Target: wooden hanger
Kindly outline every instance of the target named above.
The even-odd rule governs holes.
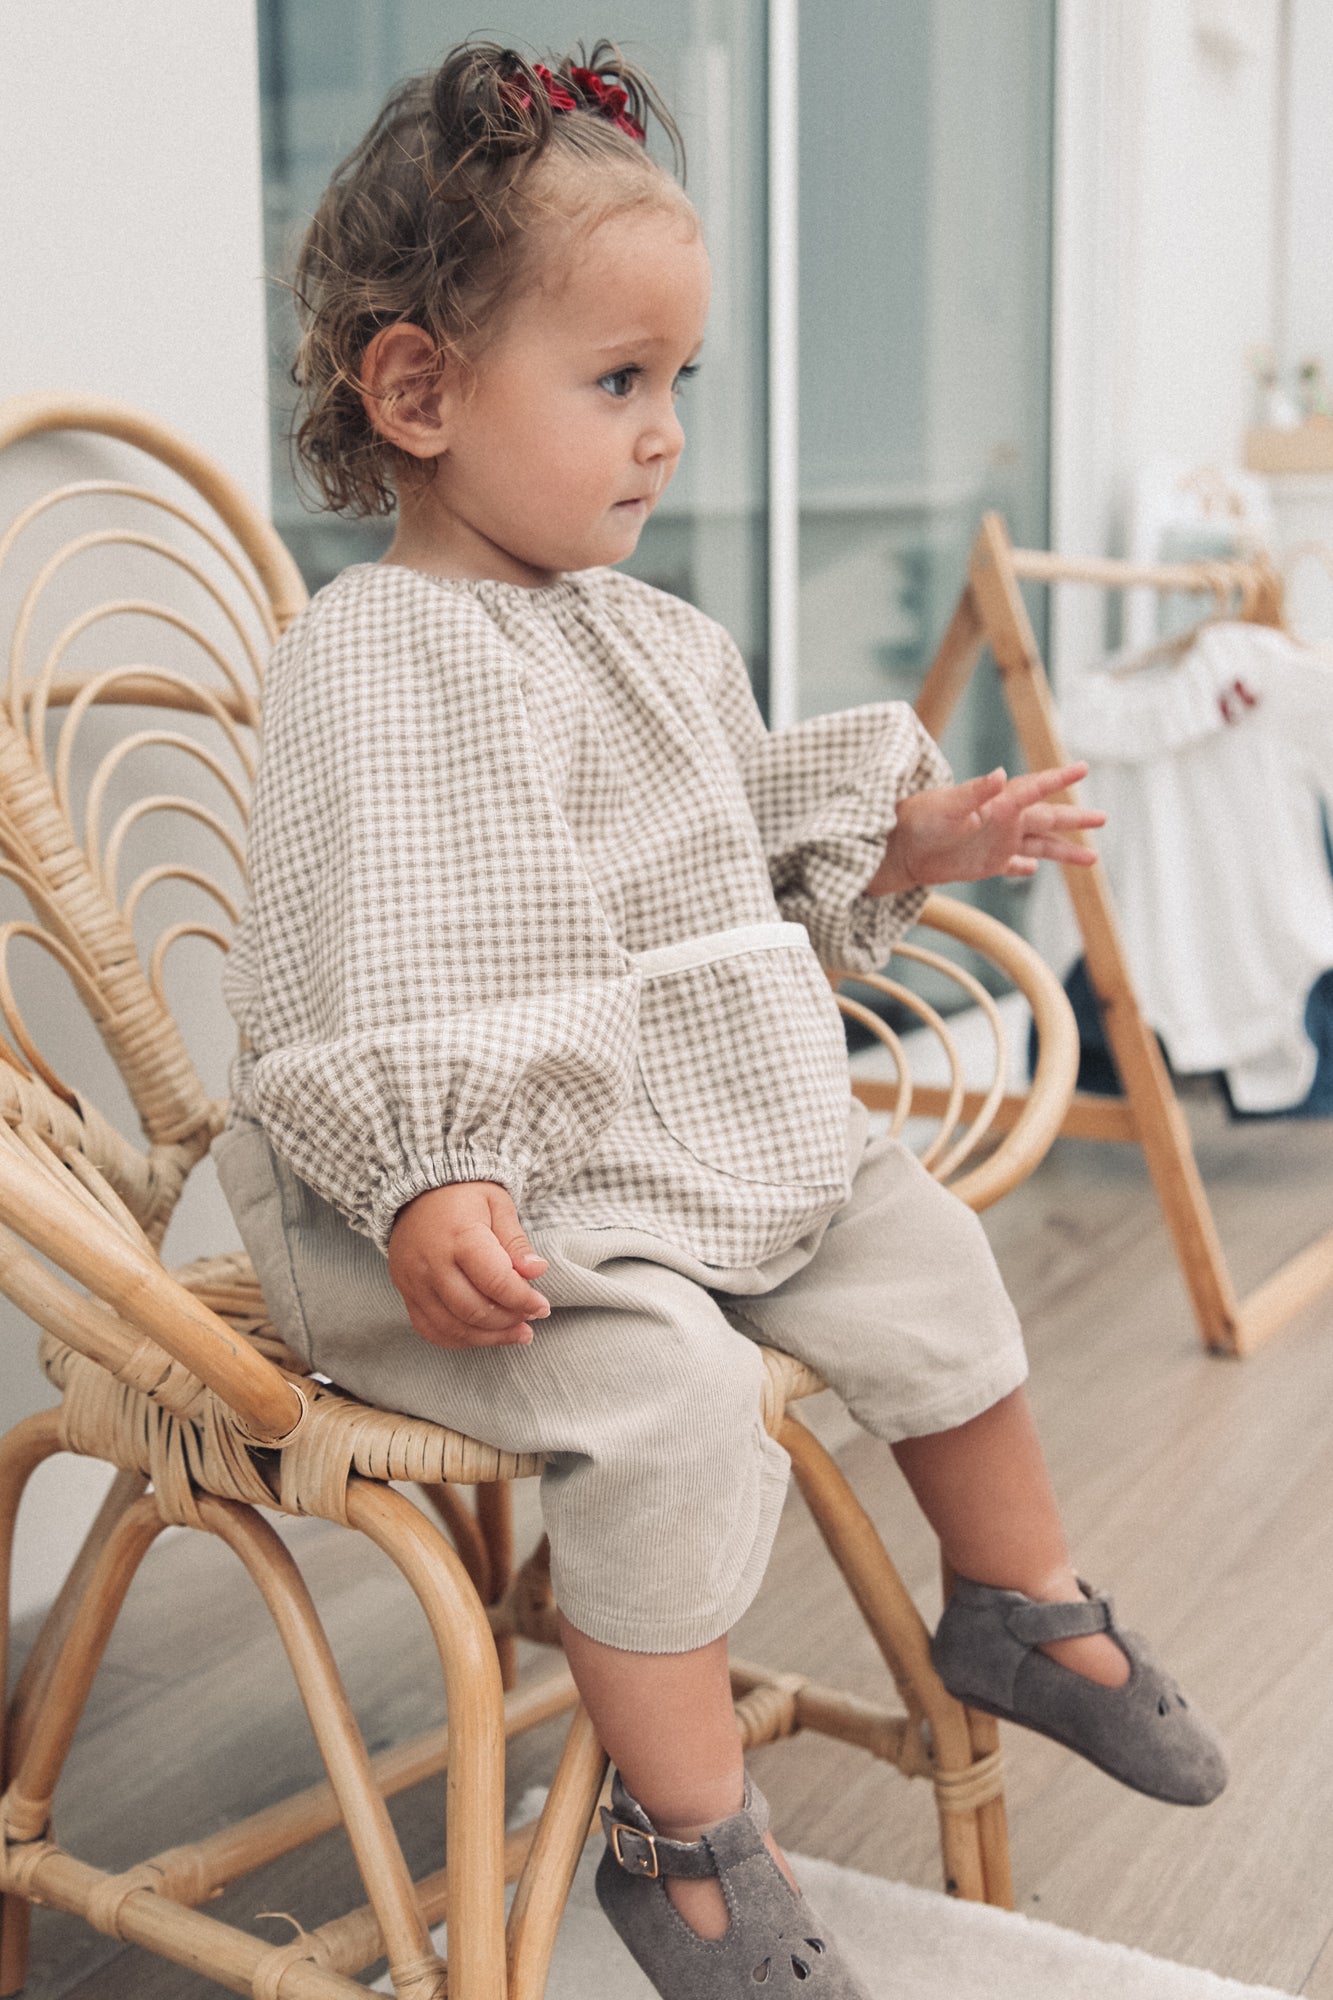
[[[1106,670],[1111,679],[1127,678],[1156,664],[1178,664],[1189,652],[1201,634],[1210,627],[1225,622],[1260,622],[1274,626],[1293,639],[1281,615],[1281,579],[1264,550],[1239,558],[1247,564],[1247,573],[1238,578],[1233,563],[1196,564],[1200,586],[1213,589],[1220,606],[1177,634],[1168,635]],[[1222,601],[1238,597],[1239,602]]]

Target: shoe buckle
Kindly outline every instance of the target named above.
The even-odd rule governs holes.
[[[610,1827],[610,1842],[615,1860],[628,1873],[647,1879],[658,1879],[660,1873],[655,1836],[625,1822],[613,1820]],[[626,1852],[626,1841],[635,1844]]]

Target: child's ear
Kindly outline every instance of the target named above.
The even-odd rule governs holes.
[[[439,457],[448,446],[453,399],[448,382],[453,370],[428,333],[416,325],[404,322],[381,329],[368,344],[361,366],[362,403],[369,421],[380,434],[409,455],[424,460]]]

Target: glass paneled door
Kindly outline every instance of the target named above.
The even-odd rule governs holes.
[[[713,303],[700,371],[681,394],[681,413],[689,441],[680,468],[626,568],[699,604],[734,634],[762,687],[767,655],[765,268],[765,24],[762,0],[627,0],[590,9],[584,0],[499,0],[487,11],[442,0],[259,0],[268,267],[272,276],[270,331],[276,521],[312,585],[323,583],[347,562],[378,554],[388,539],[383,524],[347,524],[305,509],[293,475],[286,437],[294,393],[288,379],[296,325],[281,279],[290,273],[302,230],[334,167],[361,136],[393,83],[436,64],[451,45],[475,32],[537,57],[609,36],[647,70],[674,111],[687,148],[687,187],[703,218],[715,266]]]
[[[1002,510],[1017,543],[1045,547],[1048,529],[1054,0],[806,0],[799,14],[799,619],[793,708],[800,714],[915,694],[963,585],[968,553],[984,511]],[[944,745],[961,777],[1011,762],[1013,745],[994,673],[979,675]],[[1017,921],[1015,885],[991,885],[980,899]]]

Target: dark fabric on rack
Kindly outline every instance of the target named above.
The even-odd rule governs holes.
[[[1121,1096],[1124,1092],[1118,1069],[1105,1036],[1100,1008],[1089,977],[1085,959],[1079,957],[1063,984],[1073,1010],[1078,1030],[1080,1047],[1077,1089],[1098,1095]],[[1034,1066],[1036,1054],[1035,1023],[1029,1043],[1029,1068]]]
[[[1316,1072],[1309,1094],[1300,1103],[1275,1113],[1263,1114],[1240,1110],[1232,1102],[1224,1073],[1221,1078],[1230,1116],[1235,1122],[1246,1122],[1265,1116],[1304,1118],[1333,1116],[1333,969],[1321,975],[1312,988],[1307,1003],[1305,1018],[1306,1031],[1318,1052]]]
[[[1256,1113],[1238,1110],[1232,1100],[1224,1072],[1217,1073],[1230,1118],[1237,1123],[1272,1118],[1333,1117],[1333,969],[1322,974],[1311,989],[1305,1012],[1305,1028],[1318,1053],[1316,1073],[1308,1095],[1299,1103],[1275,1112]],[[1078,959],[1064,983],[1078,1026],[1080,1052],[1077,1085],[1080,1091],[1098,1095],[1123,1096],[1123,1086],[1103,1029],[1101,1014],[1083,958]],[[1030,1075],[1036,1058],[1035,1028],[1029,1034],[1028,1062]]]
[[[1316,1073],[1307,1096],[1297,1104],[1270,1113],[1238,1110],[1231,1096],[1225,1072],[1217,1072],[1230,1118],[1235,1122],[1274,1118],[1333,1117],[1333,968],[1322,973],[1309,992],[1305,1013],[1305,1030],[1317,1052]],[[1077,1089],[1096,1095],[1124,1096],[1124,1089],[1104,1032],[1100,1008],[1089,978],[1085,958],[1077,959],[1064,983],[1078,1027],[1080,1052]],[[1325,807],[1322,826],[1325,857],[1333,873],[1333,824]],[[1028,1063],[1030,1076],[1035,1064],[1037,1048],[1035,1024],[1029,1032]]]
[[[1305,1015],[1305,1029],[1316,1049],[1318,1058],[1315,1076],[1307,1097],[1299,1104],[1272,1115],[1299,1118],[1333,1116],[1333,969],[1329,969],[1317,979],[1308,997]],[[1326,806],[1322,814],[1324,850],[1329,867],[1333,873],[1333,832]],[[1223,1089],[1231,1118],[1238,1123],[1260,1115],[1240,1110],[1233,1103],[1223,1075]]]

